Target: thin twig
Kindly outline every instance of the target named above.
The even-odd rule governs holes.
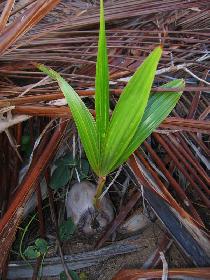
[[[23,160],[18,150],[18,146],[15,139],[12,135],[8,128],[4,130],[6,131],[5,132],[9,141],[9,144],[10,142],[12,148],[13,148],[21,162],[23,162]]]
[[[160,257],[162,261],[163,265],[163,269],[162,280],[167,280],[168,278],[168,264],[165,258],[165,256],[163,252],[160,252]]]
[[[35,87],[42,85],[44,85],[43,81],[44,82],[45,82],[50,78],[47,76],[45,77],[38,82],[29,86],[25,91],[21,93],[18,97],[21,97],[28,93],[30,91]]]
[[[15,0],[7,0],[3,11],[0,18],[0,33],[2,33],[5,27],[10,16],[12,10],[14,6]]]
[[[112,186],[116,179],[118,177],[122,170],[122,165],[121,165],[116,173],[114,177],[108,186],[100,196],[99,199],[102,200],[103,198],[109,190],[111,186]]]
[[[168,67],[163,68],[156,71],[156,75],[159,75],[171,72],[176,72],[180,70],[183,70],[187,72],[195,78],[209,85],[210,85],[210,83],[209,83],[202,79],[198,77],[187,68],[188,67],[192,66],[196,63],[182,63],[184,64],[176,65],[172,65]],[[200,62],[208,59],[210,55],[206,54],[196,60],[196,62]],[[128,82],[131,78],[133,76],[128,76],[130,77],[121,78],[116,81],[120,82]],[[115,84],[117,82],[112,82],[112,84]]]
[[[196,79],[208,85],[210,85],[210,83],[201,78],[200,78],[191,71],[186,67],[182,68],[183,70],[192,76]]]
[[[54,205],[53,196],[52,191],[49,186],[49,173],[47,173],[45,177],[47,182],[47,186],[49,199],[50,210],[51,212],[51,216],[53,223],[55,226],[56,239],[59,251],[61,262],[68,280],[72,280],[72,279],[69,273],[68,268],[65,262],[63,253],[62,251],[61,244],[58,232],[58,225],[57,221],[56,216]]]

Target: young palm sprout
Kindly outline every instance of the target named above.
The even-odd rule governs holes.
[[[137,70],[124,89],[115,108],[111,117],[109,115],[109,78],[107,48],[106,44],[105,27],[103,0],[100,0],[100,26],[97,61],[96,67],[95,96],[95,103],[96,119],[94,119],[90,112],[79,96],[69,84],[55,71],[39,63],[38,68],[52,78],[57,81],[67,101],[78,130],[86,155],[93,170],[99,178],[95,198],[95,204],[98,205],[101,193],[108,174],[113,171],[121,165],[159,125],[169,114],[176,104],[181,96],[181,92],[162,92],[154,94],[150,94],[157,67],[162,54],[162,46],[157,46],[145,60]],[[169,88],[184,88],[184,80],[174,80],[162,86]]]

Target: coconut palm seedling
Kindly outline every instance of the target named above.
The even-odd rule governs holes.
[[[171,88],[184,88],[184,80],[174,80],[164,85],[169,90],[154,94],[150,94],[157,67],[162,53],[162,45],[156,47],[137,70],[124,89],[110,118],[109,112],[109,78],[107,48],[106,44],[105,27],[103,0],[100,0],[100,27],[96,68],[95,93],[95,111],[96,115],[95,119],[74,89],[55,71],[39,63],[38,68],[52,78],[57,81],[66,99],[77,127],[86,155],[93,170],[99,178],[95,198],[96,206],[98,203],[107,175],[119,167],[159,125],[170,113],[180,98],[181,92],[169,92]]]

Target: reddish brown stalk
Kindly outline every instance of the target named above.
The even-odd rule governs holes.
[[[200,91],[196,91],[198,92],[195,92],[193,99],[192,104],[189,111],[187,118],[188,119],[193,119],[195,117],[196,111],[198,107],[201,95],[202,92]]]
[[[164,138],[176,156],[183,164],[191,175],[194,177],[195,181],[197,181],[203,190],[209,195],[210,193],[210,191],[206,185],[201,179],[197,172],[196,173],[198,165],[192,163],[194,162],[189,155],[176,140],[173,136],[170,135],[166,136],[164,137]],[[210,180],[207,175],[207,182],[209,186],[210,184]],[[199,167],[198,170],[202,172],[202,169],[201,171]],[[193,166],[193,167],[191,166],[192,164]],[[196,161],[195,162],[196,164]]]
[[[195,219],[190,215],[183,209],[166,189],[165,190],[164,192],[157,192],[154,188],[150,180],[146,179],[145,175],[142,172],[139,168],[137,162],[136,157],[133,155],[132,154],[128,160],[128,163],[136,177],[136,179],[142,185],[147,188],[158,196],[161,198],[159,199],[164,199],[167,204],[168,204],[177,211],[182,218],[189,221],[191,223],[195,225],[199,228],[203,230],[205,230],[205,228]]]
[[[14,9],[14,10],[11,14],[11,15],[15,15],[16,14],[22,10],[23,10],[37,0],[29,0],[25,3],[24,1],[23,4],[16,9]]]
[[[37,205],[38,215],[39,221],[39,225],[40,237],[44,239],[45,237],[45,230],[44,219],[42,207],[42,199],[41,188],[40,184],[38,184],[36,189]],[[32,280],[37,280],[38,278],[39,271],[42,260],[42,256],[40,256],[36,261],[36,262],[33,273]]]
[[[63,136],[67,123],[63,122],[56,130],[50,140],[48,144],[40,156],[37,160],[32,166],[28,172],[25,178],[19,187],[17,194],[12,201],[7,211],[4,215],[0,222],[0,246],[2,249],[2,256],[0,260],[0,271],[1,271],[6,258],[13,241],[14,240],[17,227],[21,219],[24,205],[27,200],[30,196],[32,192],[34,187],[40,178],[41,174],[46,167],[49,163],[57,149],[58,146]]]
[[[45,238],[45,226],[43,213],[42,206],[42,196],[40,183],[39,183],[36,188],[37,205],[38,214],[40,230],[40,236],[43,238]]]
[[[176,134],[176,137],[179,139],[180,143],[180,144],[178,143],[179,148],[182,153],[183,153],[190,163],[200,175],[206,182],[209,186],[210,184],[210,179],[208,175],[200,164],[199,161],[197,161],[196,157],[195,157],[190,149],[180,134]],[[176,139],[171,134],[169,138]],[[208,188],[207,190],[207,194],[209,192]],[[205,187],[204,187],[205,189],[207,188]],[[177,141],[176,142],[177,144]]]
[[[169,117],[168,119],[167,117],[159,127],[168,130],[188,131],[204,133],[210,133],[210,129],[209,124],[207,121],[194,120],[188,120],[181,118]],[[48,106],[26,105],[28,106],[16,106],[13,112],[20,114],[24,114],[34,116],[40,115],[38,116],[60,117],[68,117],[70,116],[70,112],[68,107],[62,106],[58,107]],[[95,111],[91,110],[92,114]]]
[[[183,202],[185,203],[183,204],[187,204],[188,198],[186,202],[185,200],[186,194],[184,192],[181,187],[176,181],[167,169],[162,161],[156,153],[149,144],[148,144],[145,140],[144,145],[149,153],[152,157],[153,159],[156,163],[158,167],[162,172],[165,176],[171,185],[179,195],[179,196],[184,198]]]
[[[145,9],[145,3],[140,3],[137,1],[128,2],[130,1],[120,1],[117,6],[112,3],[109,3],[109,7],[106,8],[106,20],[110,23],[117,20],[122,19],[129,19],[140,16],[146,18],[146,16],[153,14],[158,15],[159,12],[166,13],[166,14],[171,11],[182,9],[188,9],[192,7],[195,3],[184,1],[176,1],[170,4],[165,1],[155,3],[151,4],[147,4]],[[68,27],[69,30],[87,29],[88,26],[98,25],[99,21],[98,11],[98,7],[91,7],[87,13],[82,13],[78,19],[78,15],[71,16],[71,22]],[[60,24],[55,24],[51,27],[58,31],[63,26]],[[203,0],[201,4],[197,3],[200,7],[204,8],[207,2]],[[69,23],[69,19],[63,17],[63,24]],[[45,29],[42,33],[46,33]],[[49,32],[49,30],[46,31]]]
[[[26,96],[22,97],[10,98],[6,100],[0,100],[0,107],[11,106],[20,105],[31,104],[36,103],[42,101],[50,101],[60,99],[64,99],[64,96],[62,92],[58,92],[60,93],[46,94],[41,94]],[[77,93],[81,96],[93,96],[95,93],[95,91],[91,90],[77,90]],[[111,93],[114,94],[120,94],[122,90],[111,90]]]
[[[173,239],[170,238],[169,234],[165,233],[164,234],[159,243],[156,249],[147,259],[144,263],[142,267],[144,269],[152,268],[157,266],[161,261],[160,256],[160,252],[166,253],[173,243]]]
[[[208,265],[209,261],[210,261],[209,256],[209,237],[206,229],[202,226],[195,220],[176,202],[172,196],[171,196],[170,200],[165,197],[164,193],[160,192],[156,184],[155,186],[150,176],[148,178],[148,173],[146,169],[144,170],[139,162],[135,156],[131,156],[128,161],[129,166],[132,172],[139,184],[143,186],[144,194],[145,199],[150,203],[155,212],[164,224],[170,233],[184,250],[186,254],[190,256],[191,260],[196,264],[204,265]],[[186,238],[190,240],[189,243],[185,241]]]
[[[197,135],[197,134],[190,132],[188,132],[189,136],[193,138],[193,139],[199,147],[203,150],[206,155],[210,157],[210,151],[207,147]]]
[[[192,103],[189,110],[187,117],[189,119],[194,119],[195,117],[196,112],[198,108],[199,102],[201,98],[202,91],[199,91],[195,92],[195,93],[193,97]],[[209,71],[208,70],[204,71],[202,79],[205,80],[207,76],[208,78],[208,73]],[[200,85],[203,86],[203,82],[200,82]]]
[[[14,5],[15,0],[7,0],[3,11],[0,18],[0,35],[4,29],[6,25],[12,10]]]
[[[50,101],[64,98],[64,96],[62,92],[53,92],[53,94],[41,94],[27,95],[23,97],[9,98],[5,100],[0,100],[0,107],[10,106],[21,105],[31,104],[36,103],[42,101]],[[76,90],[77,93],[81,96],[91,96],[95,95],[95,91],[93,90]],[[175,92],[177,91],[177,88],[172,88],[169,90],[169,89],[158,87],[160,88],[154,88],[153,87],[152,92],[168,92],[166,91]],[[115,95],[119,95],[123,92],[122,91],[121,89],[117,89],[113,90],[110,90],[111,93]]]
[[[114,233],[119,226],[125,219],[133,208],[139,199],[140,199],[141,195],[140,191],[135,191],[130,198],[127,204],[126,205],[121,207],[120,211],[108,228],[104,234],[97,243],[95,248],[99,248],[103,246],[103,245],[108,239],[111,235],[113,233]]]
[[[182,173],[188,180],[193,187],[195,188],[199,195],[202,200],[207,207],[210,207],[210,201],[195,182],[192,178],[191,176],[181,164],[178,158],[176,157],[180,155],[176,152],[176,151],[171,143],[167,142],[159,135],[155,133],[153,134],[155,138],[164,148],[175,163],[176,165]],[[185,161],[185,166],[188,166],[189,168],[188,163],[187,165]],[[183,157],[182,160],[183,162]]]
[[[175,202],[173,201],[175,200],[171,199],[171,195],[166,188],[158,176],[157,173],[152,167],[138,150],[135,153],[135,154],[140,160],[144,165],[147,170],[148,171],[149,171],[155,180],[163,194],[164,194],[164,197],[172,204]],[[180,200],[181,201],[183,200],[185,207],[188,208],[189,211],[192,216],[196,220],[203,226],[205,226],[204,225],[200,217],[190,201],[183,190],[181,188],[177,188]]]
[[[161,269],[151,269],[147,270],[143,269],[124,269],[117,273],[112,280],[140,280],[141,278],[148,279],[161,279],[163,274],[163,270]],[[169,272],[168,277],[171,279],[177,279],[177,278],[181,279],[187,277],[185,278],[194,279],[192,278],[201,279],[210,279],[210,268],[208,267],[206,268],[177,268],[173,269],[173,268],[169,269]]]
[[[131,76],[147,54],[159,43],[160,35],[166,30],[164,53],[158,69],[172,69],[164,75],[157,75],[156,80],[157,84],[162,84],[174,77],[186,79],[187,85],[180,101],[174,111],[175,118],[167,118],[159,128],[165,130],[161,133],[167,133],[173,130],[186,131],[185,136],[192,142],[208,156],[209,152],[207,147],[198,133],[210,133],[209,122],[204,120],[209,112],[206,95],[210,90],[209,84],[205,86],[197,83],[197,79],[183,71],[175,72],[178,65],[186,63],[186,67],[199,77],[204,79],[203,74],[208,68],[208,60],[197,61],[207,55],[206,48],[209,42],[209,0],[200,1],[196,0],[154,1],[121,0],[117,1],[108,1],[106,7],[106,18],[109,22],[107,33],[109,53],[110,77],[115,82],[113,94],[121,94],[121,88],[127,83],[117,80],[122,77]],[[77,5],[69,5],[68,1],[62,1],[62,6],[58,5],[55,10],[45,18],[27,34],[21,36],[47,12],[44,5],[48,3],[54,4],[58,0],[52,1],[47,0],[42,7],[44,0],[37,0],[33,6],[29,0],[30,6],[19,18],[15,20],[19,7],[12,13],[11,24],[7,27],[4,34],[0,37],[1,41],[0,48],[5,47],[4,55],[0,57],[1,62],[0,71],[0,108],[12,105],[18,106],[15,112],[22,114],[30,114],[34,116],[70,117],[69,109],[65,107],[58,108],[41,103],[63,97],[56,84],[50,81],[42,84],[26,93],[25,97],[19,98],[19,95],[41,80],[44,76],[30,64],[31,61],[44,63],[59,71],[73,86],[81,96],[90,96],[94,94],[93,90],[83,91],[83,89],[94,87],[95,65],[98,34],[98,7],[90,4],[84,12],[84,3],[77,1]],[[172,176],[175,164],[166,169],[166,162],[158,157],[149,144],[151,158],[155,155],[157,166],[165,176],[178,203],[169,205],[181,214],[183,209],[177,204],[185,203],[185,196],[181,187]],[[0,180],[3,191],[0,195],[0,204],[4,201],[6,190],[16,184],[11,177],[10,166],[15,166],[12,155],[5,137],[1,134],[0,141],[2,149],[2,155],[5,159]],[[197,179],[192,176],[201,187],[200,180],[207,183],[206,173],[205,169],[200,167],[199,160],[189,144],[184,155],[180,147],[186,148],[185,138],[178,146],[178,151],[184,156],[184,161],[175,154],[183,169],[187,169],[183,162],[188,162],[192,168],[189,174],[197,173]],[[150,172],[154,171],[147,157],[144,163]],[[196,115],[200,115],[200,120],[182,119]],[[21,215],[21,208],[15,217],[18,225]],[[153,88],[153,92],[160,92],[162,88]],[[161,183],[156,177],[155,183],[160,187]],[[1,12],[4,8],[5,0],[0,6]],[[40,118],[35,118],[33,123],[35,126]],[[194,211],[187,210],[195,219]],[[118,27],[117,19],[120,19],[120,27]],[[167,155],[167,163],[172,159]],[[161,203],[166,203],[160,196]],[[192,222],[188,216],[185,220]],[[192,164],[194,160],[199,164]],[[26,17],[20,22],[22,16]],[[174,138],[169,136],[171,142]],[[9,236],[14,228],[12,226]],[[136,21],[140,17],[142,21]],[[205,81],[209,82],[209,76]],[[42,158],[42,152],[38,155]],[[33,168],[37,166],[35,161]],[[153,186],[147,185],[148,189]],[[6,51],[8,46],[12,47]],[[19,195],[17,190],[15,196]],[[171,67],[174,63],[175,67]],[[197,201],[189,201],[193,203]]]
[[[60,255],[61,261],[62,264],[66,275],[68,280],[72,280],[72,277],[70,276],[68,268],[65,262],[65,261],[62,250],[61,243],[59,235],[59,229],[56,214],[55,205],[53,197],[53,193],[52,190],[49,185],[50,179],[50,170],[48,169],[45,174],[45,178],[47,183],[47,189],[48,193],[49,201],[51,216],[52,221],[55,228],[56,238],[57,243]]]
[[[192,120],[182,119],[184,118],[168,117],[170,118],[166,118],[162,124],[160,126],[161,128],[168,129],[191,131],[196,132],[205,133],[209,134],[210,132],[210,128],[209,123],[208,121]]]
[[[181,187],[172,176],[165,166],[161,159],[159,157],[156,153],[146,141],[145,140],[144,145],[149,153],[157,164],[159,168],[163,173],[164,174],[171,185],[180,197],[184,198],[183,200],[183,204],[184,203],[186,207],[188,203],[187,202],[185,199],[186,195]],[[191,205],[191,201],[189,207],[190,209]],[[192,213],[195,211],[197,210],[193,210]],[[193,209],[195,208],[192,205]],[[187,200],[189,201],[188,198]]]
[[[47,106],[27,105],[29,106],[16,106],[16,108],[14,110],[15,113],[21,114],[25,114],[33,116],[38,116],[55,117],[65,117],[70,118],[71,115],[70,112],[69,108],[64,106],[59,107]]]
[[[0,54],[2,54],[21,36],[25,33],[33,26],[37,23],[48,13],[61,1],[59,0],[39,0],[31,7],[23,13],[23,14],[7,27],[0,37]]]
[[[198,119],[200,120],[204,120],[210,113],[210,106],[209,106],[206,108],[205,109],[199,117]]]
[[[21,145],[22,131],[22,124],[20,123],[16,125],[16,139],[17,145]]]
[[[32,89],[29,93],[22,97],[9,98],[5,100],[0,100],[0,107],[17,105],[30,104],[35,103],[41,101],[50,101],[59,99],[63,99],[64,97],[63,93],[56,90],[51,93],[46,94],[48,93],[41,94],[42,90],[40,90]],[[160,87],[156,87],[151,89],[151,92],[155,93],[164,92],[176,92],[179,90],[184,90],[181,88],[171,88],[169,89]],[[75,89],[78,94],[79,95],[83,97],[88,96],[94,96],[96,91],[92,90],[83,90]],[[208,92],[209,90],[210,92],[210,87],[185,87],[184,92],[198,91],[199,90]],[[123,90],[121,89],[112,89],[111,88],[110,93],[115,95],[119,95],[121,94]],[[15,89],[14,87],[14,92],[8,92],[11,94],[20,95],[24,90],[19,88]],[[7,92],[5,89],[4,94],[5,96]]]

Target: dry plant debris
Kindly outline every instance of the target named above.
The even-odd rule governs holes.
[[[210,12],[209,0],[144,1],[106,0],[105,5],[110,73],[111,100],[114,105],[123,88],[138,66],[159,41],[164,38],[164,51],[152,90],[157,93],[161,90],[161,85],[175,78],[185,78],[186,88],[178,104],[171,114],[128,162],[129,169],[124,166],[122,173],[135,182],[138,186],[132,195],[128,190],[117,192],[122,199],[122,207],[118,206],[116,217],[105,233],[98,239],[98,246],[103,246],[129,214],[130,209],[143,200],[147,200],[165,226],[167,232],[146,268],[151,268],[161,264],[158,251],[163,251],[165,255],[173,239],[190,260],[189,265],[210,266],[209,217],[209,155],[209,112],[208,95],[210,91],[209,62],[210,55],[209,44]],[[25,1],[21,0],[17,1],[7,0],[0,3],[0,116],[0,163],[0,208],[1,212],[0,229],[0,241],[2,252],[0,269],[5,279],[8,258],[17,230],[20,225],[24,206],[30,195],[35,189],[44,173],[48,177],[46,169],[50,164],[65,133],[67,121],[71,116],[56,83],[45,78],[34,66],[34,62],[45,63],[61,73],[84,99],[91,109],[94,92],[94,84],[99,16],[99,1],[88,1],[76,0],[70,1]],[[37,145],[28,174],[19,186],[18,182],[19,172],[22,166],[17,150],[23,157],[23,137],[27,131],[31,147]],[[175,270],[169,268],[169,276],[198,277],[209,280],[209,269],[194,268]],[[136,279],[140,277],[162,277],[162,270],[121,271],[117,279],[122,279],[122,274],[129,279]],[[117,178],[110,189],[110,197],[119,185]],[[72,126],[71,145],[76,131]],[[39,199],[38,208],[42,210],[43,202]],[[55,120],[50,128],[44,129],[52,120]],[[43,134],[40,141],[35,143],[42,130]],[[182,227],[174,227],[172,220]],[[43,231],[43,220],[40,225]],[[166,216],[162,210],[168,211]]]

